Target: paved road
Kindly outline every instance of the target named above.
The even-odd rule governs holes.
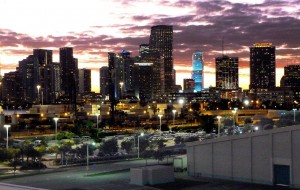
[[[98,175],[91,175],[93,174],[97,174],[105,172],[121,170],[128,169],[134,167],[145,166],[145,160],[136,160],[134,161],[128,161],[111,163],[107,164],[91,165],[87,171],[86,166],[75,167],[69,168],[63,168],[61,172],[50,173],[38,175],[30,176],[19,177],[2,180],[0,182],[19,185],[28,186],[39,188],[58,190],[73,189],[75,188],[80,189],[86,189],[91,190],[95,189],[102,190],[134,189],[145,190],[156,189],[151,187],[143,187],[129,184],[129,171],[126,171],[108,174]],[[152,160],[147,162],[151,164],[155,164],[158,162],[156,160]]]
[[[135,161],[127,161],[96,165],[90,166],[90,170],[87,171],[85,166],[68,168],[63,168],[61,172],[50,173],[38,175],[19,177],[2,180],[0,182],[25,186],[29,186],[38,188],[58,190],[131,190],[189,190],[242,190],[270,190],[274,189],[281,190],[285,188],[260,185],[256,185],[220,180],[204,178],[195,178],[189,177],[184,173],[176,173],[175,175],[176,179],[174,183],[157,185],[152,187],[131,185],[130,182],[130,175],[129,171],[121,171],[113,173],[105,173],[105,172],[117,170],[122,170],[134,167],[145,166],[145,160],[137,160]],[[153,160],[148,163],[155,164],[158,162]]]

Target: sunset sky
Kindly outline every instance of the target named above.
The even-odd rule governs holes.
[[[79,59],[79,68],[93,69],[92,75],[93,79],[92,88],[96,93],[99,89],[99,68],[107,65],[107,52],[120,52],[124,49],[129,50],[133,56],[138,55],[138,46],[143,43],[148,43],[151,25],[173,25],[174,31],[174,63],[177,74],[176,83],[181,85],[183,78],[191,78],[192,53],[196,50],[201,50],[204,54],[205,87],[215,86],[215,65],[214,58],[221,55],[222,45],[222,38],[224,38],[225,55],[239,57],[240,61],[239,68],[239,81],[241,87],[248,88],[249,82],[249,47],[258,42],[269,42],[276,46],[277,85],[283,73],[283,67],[290,64],[300,64],[300,0],[281,1],[277,0],[230,0],[226,1],[208,0],[82,0],[0,0],[0,54],[1,74],[11,71],[15,71],[19,61],[29,56],[34,48],[52,49],[54,54],[53,60],[58,62],[58,48],[66,46],[74,47],[74,56]]]

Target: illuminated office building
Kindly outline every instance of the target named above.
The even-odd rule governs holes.
[[[194,90],[198,92],[202,91],[203,87],[203,65],[204,67],[203,59],[203,55],[201,51],[198,50],[194,52],[192,58],[193,63],[192,64],[192,78],[194,81],[195,86],[193,87],[195,88]]]
[[[275,54],[275,47],[274,45],[273,47],[271,43],[257,43],[252,47],[250,47],[250,89],[268,89],[275,88],[276,82],[276,75],[275,71],[276,67]]]
[[[222,57],[217,57],[216,60],[216,88],[223,90],[234,90],[239,88],[238,66],[239,61],[238,58],[239,57],[231,57],[223,55]]]

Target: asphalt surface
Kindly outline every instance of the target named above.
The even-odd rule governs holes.
[[[268,190],[277,189],[275,190],[288,189],[283,187],[276,187],[228,181],[206,178],[196,178],[190,177],[185,173],[175,173],[175,181],[176,182],[151,186],[139,186],[130,184],[130,173],[129,169],[133,167],[138,167],[145,166],[145,160],[136,160],[134,161],[127,161],[110,163],[95,165],[90,165],[89,170],[84,166],[78,167],[62,168],[50,173],[45,172],[37,173],[33,175],[12,177],[7,179],[0,179],[2,183],[5,183],[44,189],[63,190],[159,190],[157,189],[166,190],[242,190]],[[151,164],[157,164],[157,160],[147,161]],[[10,190],[4,186],[4,189]],[[0,186],[0,190],[1,190],[1,183]]]

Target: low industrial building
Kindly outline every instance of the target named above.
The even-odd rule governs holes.
[[[300,188],[300,124],[283,128],[278,128],[270,130],[259,131],[247,134],[228,136],[207,140],[200,142],[187,143],[187,152],[188,174],[191,176],[200,176],[254,183],[272,185],[284,185],[296,188]]]

